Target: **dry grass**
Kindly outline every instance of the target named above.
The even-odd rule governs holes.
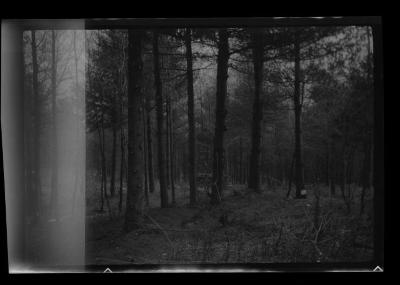
[[[151,194],[151,207],[147,209],[143,228],[124,234],[121,230],[124,216],[115,215],[111,221],[106,212],[95,216],[92,212],[87,226],[88,236],[87,249],[88,263],[94,264],[108,263],[112,261],[146,264],[152,263],[171,264],[223,263],[249,263],[294,262],[351,262],[371,260],[373,253],[372,246],[373,234],[371,193],[367,198],[366,210],[364,216],[359,216],[359,188],[353,187],[354,193],[349,212],[346,204],[339,195],[330,198],[328,188],[323,186],[314,186],[309,189],[308,199],[285,199],[286,188],[264,189],[263,194],[256,194],[242,186],[231,186],[227,189],[223,203],[215,207],[210,206],[204,192],[200,196],[200,204],[192,209],[186,205],[188,190],[177,186],[177,206],[164,209],[157,208],[158,192]],[[112,208],[117,206],[115,197],[111,202]],[[313,195],[314,190],[320,195]]]

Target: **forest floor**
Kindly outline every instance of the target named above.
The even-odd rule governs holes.
[[[86,239],[86,248],[87,264],[173,264],[240,263],[331,262],[357,262],[373,260],[373,214],[372,191],[368,191],[366,198],[365,215],[359,215],[359,204],[360,188],[352,186],[353,197],[349,203],[345,203],[338,188],[336,196],[331,197],[327,186],[309,187],[307,199],[286,199],[286,187],[264,188],[261,194],[254,193],[243,185],[226,186],[223,202],[217,206],[210,206],[209,200],[205,192],[199,192],[199,204],[195,207],[188,207],[188,187],[177,187],[177,203],[172,207],[160,209],[159,204],[159,192],[150,193],[150,206],[147,208],[143,227],[127,233],[123,233],[124,211],[118,214],[118,197],[111,198],[110,203],[114,213],[111,218],[106,206],[104,212],[97,212],[98,202],[87,205]],[[320,194],[319,204],[313,192],[317,189]]]

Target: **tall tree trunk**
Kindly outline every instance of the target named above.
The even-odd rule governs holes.
[[[101,176],[100,195],[100,212],[103,212],[104,208],[104,173],[103,162],[103,158],[102,153],[103,153],[102,149],[103,149],[102,143],[102,138],[100,126],[98,124],[97,128],[99,139],[100,157],[101,161],[99,165],[100,167]]]
[[[143,152],[143,134],[141,110],[143,107],[143,95],[142,91],[143,77],[143,60],[142,47],[145,34],[143,30],[129,30],[128,33],[128,170],[128,180],[126,204],[126,210],[124,230],[129,231],[141,226],[143,217],[143,157],[141,156]]]
[[[115,193],[115,180],[116,164],[116,160],[117,140],[117,123],[118,121],[116,117],[117,116],[116,105],[116,100],[114,97],[113,102],[113,112],[112,119],[113,123],[112,130],[112,147],[111,168],[111,172],[110,189],[110,193],[111,197],[113,197]]]
[[[329,173],[330,177],[329,179],[330,187],[330,192],[331,196],[335,196],[335,192],[336,188],[335,185],[336,181],[335,177],[336,177],[335,163],[334,154],[335,156],[334,149],[334,145],[332,141],[330,141],[330,156],[331,158],[329,163],[330,163],[329,167],[330,169]]]
[[[51,132],[53,148],[52,149],[52,159],[51,192],[51,200],[52,218],[58,220],[58,156],[58,151],[57,128],[57,110],[56,106],[57,86],[57,76],[56,53],[56,47],[55,49],[56,41],[56,34],[54,30],[51,33],[52,37],[51,48],[51,88],[52,124],[52,130]]]
[[[360,201],[360,214],[364,214],[365,204],[365,195],[370,186],[370,172],[371,166],[370,168],[371,162],[371,145],[369,140],[364,143],[364,159],[362,169],[362,187]]]
[[[373,184],[373,173],[374,161],[373,157],[374,143],[374,133],[372,132],[373,124],[368,124],[367,126],[368,130],[367,130],[364,142],[364,159],[362,169],[362,175],[361,183],[362,189],[360,201],[360,214],[363,214],[365,206],[365,198],[366,192]],[[368,63],[367,67],[367,77],[368,81],[372,83],[374,81],[373,74],[373,60],[371,48],[371,36],[370,31],[368,26],[366,29],[368,45],[367,54],[367,59]],[[368,104],[370,108],[367,108],[372,111],[372,107],[374,106],[372,92],[368,92],[366,97],[366,104]],[[375,45],[376,38],[373,38],[374,42],[372,43]]]
[[[325,174],[324,179],[325,177],[325,183],[327,187],[329,187],[330,169],[330,158],[329,151],[330,153],[329,147],[329,143],[326,144],[325,157]]]
[[[304,188],[303,173],[302,149],[301,142],[301,112],[302,106],[300,100],[300,51],[299,32],[298,29],[295,33],[294,49],[295,67],[295,79],[294,100],[295,122],[295,174],[296,194],[296,198],[304,198],[305,196],[301,194],[301,190]]]
[[[240,137],[239,150],[239,167],[238,176],[238,180],[240,184],[244,184],[243,166],[243,150],[242,141],[242,137]]]
[[[167,115],[168,113],[168,118],[167,118],[169,122],[168,127],[169,125],[169,137],[168,135],[169,143],[169,164],[170,182],[171,190],[172,204],[174,205],[176,204],[175,193],[174,172],[174,166],[173,159],[174,155],[173,148],[173,118],[172,120],[173,115],[171,107],[171,98],[169,95],[167,105],[168,110]]]
[[[158,172],[160,188],[161,208],[165,208],[168,207],[168,193],[166,188],[165,175],[164,171],[165,163],[163,141],[163,125],[164,127],[163,110],[162,83],[160,73],[159,57],[158,36],[159,38],[158,31],[153,31],[153,47],[154,79],[156,91],[156,101],[157,123],[157,135],[158,157]]]
[[[291,162],[289,173],[288,182],[288,191],[286,197],[289,198],[291,191],[292,180],[293,174],[293,170],[295,162],[296,156],[295,157],[295,152],[294,152],[292,157]]]
[[[148,157],[147,152],[147,138],[145,113],[146,113],[145,109],[143,107],[142,114],[143,122],[142,120],[143,126],[143,145],[144,149],[143,153],[144,171],[144,186],[145,200],[146,206],[149,206],[149,185],[148,176],[147,157]]]
[[[104,181],[104,196],[107,200],[108,199],[107,186],[107,167],[106,148],[105,130],[104,125],[104,115],[105,111],[106,110],[102,109],[101,114],[100,130],[101,136],[101,146],[102,146],[101,150],[102,166],[102,170]],[[104,109],[104,104],[103,107]]]
[[[101,147],[100,152],[101,150],[101,158],[102,172],[103,190],[104,198],[105,198],[108,211],[109,215],[109,218],[112,219],[113,217],[112,211],[110,203],[107,192],[107,171],[106,156],[105,152],[106,152],[105,134],[104,121],[104,110],[102,110],[101,113],[100,137]],[[104,99],[103,94],[102,93],[102,103]],[[103,201],[102,199],[102,209],[103,207],[104,199]]]
[[[188,114],[189,134],[188,138],[189,166],[189,177],[190,199],[190,204],[192,205],[196,204],[197,199],[196,195],[197,191],[196,186],[196,138],[195,122],[194,113],[194,99],[193,76],[193,65],[191,41],[191,30],[187,27],[185,37],[186,54],[187,68],[187,86],[188,102],[187,100],[188,108]]]
[[[148,98],[146,98],[146,115],[147,139],[148,167],[149,190],[150,194],[154,192],[154,176],[153,159],[153,155],[152,134],[151,120],[150,107],[150,102]]]
[[[40,137],[41,117],[40,106],[39,89],[38,74],[37,51],[35,35],[35,31],[31,30],[32,40],[32,67],[33,71],[32,75],[33,87],[33,102],[34,108],[33,112],[34,114],[33,145],[32,147],[33,151],[33,180],[32,178],[33,196],[34,196],[31,202],[33,205],[33,211],[35,216],[38,217],[39,213],[40,189],[41,189],[40,172]]]
[[[170,175],[170,143],[169,136],[170,138],[169,117],[169,110],[168,106],[169,96],[168,91],[165,97],[165,138],[165,167],[166,173],[165,177],[166,183],[167,192],[168,192],[171,186]]]
[[[229,56],[228,29],[219,29],[218,34],[219,38],[218,43],[217,72],[217,81],[216,104],[215,132],[214,137],[213,162],[212,196],[211,203],[218,204],[221,202],[224,183],[224,132],[226,131],[225,120],[227,113],[225,106],[225,101],[227,94],[228,64]]]
[[[349,124],[346,117],[344,117],[344,128],[343,143],[341,157],[341,167],[340,188],[343,200],[345,202],[347,209],[347,210],[349,214],[351,209],[350,206],[350,202],[346,197],[345,193],[347,178],[346,173],[347,175],[348,162],[349,152],[350,154],[348,143],[348,132]]]
[[[119,212],[123,211],[122,210],[123,192],[123,183],[125,159],[125,147],[124,132],[122,124],[122,122],[121,121],[120,132],[120,147],[121,151],[120,162],[120,171],[119,199]],[[122,106],[121,109],[122,110]],[[121,112],[122,115],[122,111]]]
[[[25,182],[24,184],[25,188],[23,190],[25,194],[25,200],[24,202],[27,206],[27,210],[25,213],[27,219],[28,217],[27,229],[30,233],[30,223],[35,217],[35,207],[32,201],[35,195],[34,193],[35,189],[33,183],[34,179],[33,160],[32,162],[33,154],[33,150],[32,143],[33,139],[32,126],[32,112],[33,114],[32,105],[32,90],[30,87],[29,90],[24,90],[23,107],[22,111],[23,117],[23,134],[22,138],[23,144],[23,167],[24,172],[22,176]]]
[[[79,88],[78,60],[77,45],[76,35],[76,31],[74,29],[73,34],[73,46],[74,56],[75,78],[75,96],[76,102],[74,107],[75,117],[75,132],[76,140],[78,141],[81,135],[81,131],[80,127],[81,119],[80,108],[81,106],[79,102],[82,102],[81,95]],[[72,200],[72,204],[71,213],[73,216],[76,212],[75,210],[76,208],[76,196],[78,191],[80,187],[79,182],[81,181],[82,171],[81,167],[77,167],[75,169],[73,195]],[[75,161],[76,167],[80,164],[82,157],[81,149],[79,148],[75,153]]]
[[[351,210],[350,201],[346,196],[346,191],[345,193],[346,188],[346,184],[347,176],[346,177],[347,172],[348,162],[345,153],[345,151],[344,150],[341,159],[341,173],[340,188],[342,196],[342,198],[347,208],[347,211],[349,214]]]
[[[252,32],[253,55],[254,77],[254,91],[253,112],[252,135],[252,144],[250,162],[249,178],[248,187],[252,189],[257,192],[260,192],[260,152],[261,130],[261,125],[263,114],[262,112],[263,104],[261,96],[262,91],[263,79],[263,40],[262,35],[260,30]]]

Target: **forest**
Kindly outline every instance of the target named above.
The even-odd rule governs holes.
[[[373,32],[370,26],[301,26],[289,27],[150,28],[82,30],[29,30],[23,32],[25,115],[25,171],[27,200],[28,256],[36,264],[54,264],[56,257],[70,255],[68,247],[49,250],[44,234],[56,225],[58,238],[66,243],[77,238],[77,232],[63,230],[63,224],[80,212],[85,222],[84,240],[85,264],[201,264],[327,262],[354,262],[370,260],[374,254],[373,233],[374,66]]]

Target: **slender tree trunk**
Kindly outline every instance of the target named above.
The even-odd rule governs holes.
[[[57,88],[56,84],[57,80],[56,50],[55,46],[56,44],[56,34],[54,30],[51,33],[52,37],[51,48],[51,90],[52,122],[52,132],[51,130],[53,147],[52,150],[52,161],[51,192],[51,199],[52,217],[57,220],[58,218],[58,155],[58,151],[57,128],[57,111],[56,104]]]
[[[196,204],[197,197],[196,180],[196,134],[194,116],[194,99],[193,76],[192,49],[191,46],[191,30],[187,27],[185,37],[186,54],[187,68],[187,86],[188,102],[187,100],[188,108],[188,117],[189,131],[188,142],[189,150],[188,148],[189,156],[189,176],[190,198],[190,204],[192,205]]]
[[[250,162],[250,167],[248,187],[252,189],[257,192],[261,192],[260,185],[260,152],[261,130],[261,125],[263,114],[262,106],[263,104],[261,96],[262,91],[263,79],[263,40],[262,36],[261,31],[255,31],[252,33],[253,53],[254,79],[254,91],[253,112],[252,135],[252,144]]]
[[[116,160],[117,140],[117,120],[116,115],[117,111],[115,110],[116,106],[113,106],[114,110],[113,109],[113,113],[112,140],[112,147],[111,166],[111,172],[110,189],[110,193],[111,197],[113,197],[115,193],[115,180],[116,164]],[[116,105],[116,102],[112,104]],[[116,101],[115,98],[113,101]]]
[[[144,107],[142,111],[143,125],[143,142],[144,150],[143,154],[144,170],[144,186],[145,200],[146,206],[149,206],[149,189],[148,176],[147,157],[148,157],[147,152],[147,138],[146,127],[145,110]]]
[[[78,60],[77,47],[76,36],[76,32],[74,29],[73,34],[73,46],[74,56],[75,78],[75,95],[76,103],[74,107],[75,111],[75,131],[76,141],[78,141],[81,135],[80,128],[80,122],[81,118],[80,111],[80,106],[79,102],[81,101],[79,89]],[[81,174],[82,169],[80,167],[76,167],[75,171],[74,180],[74,184],[72,202],[71,214],[73,215],[75,214],[76,200],[76,195],[79,190],[78,188],[80,187],[79,183],[81,180],[82,172]],[[80,147],[75,153],[75,162],[77,166],[80,164],[81,156],[82,156]]]
[[[156,100],[157,122],[157,135],[158,157],[158,172],[160,188],[161,204],[161,208],[165,208],[168,207],[168,193],[166,188],[165,175],[164,171],[165,163],[163,141],[163,125],[164,127],[163,110],[162,83],[160,73],[159,57],[158,36],[159,38],[158,31],[153,31],[153,47],[154,79],[156,91]]]
[[[348,165],[346,171],[346,184],[349,185],[352,183],[354,163],[355,146],[351,150],[347,160]]]
[[[296,198],[305,198],[305,196],[301,194],[301,190],[304,188],[303,173],[302,149],[301,142],[301,110],[302,108],[300,100],[300,52],[299,31],[296,31],[295,36],[294,50],[295,60],[295,81],[294,100],[295,122],[295,174],[296,194]]]
[[[109,215],[109,218],[112,219],[113,217],[111,206],[107,192],[107,172],[106,149],[104,121],[104,110],[102,110],[101,117],[101,129],[100,127],[101,133],[101,139],[100,137],[101,143],[101,147],[102,167],[103,191]],[[102,93],[102,102],[103,100],[103,95]]]
[[[99,165],[100,165],[101,176],[100,195],[100,212],[103,212],[104,210],[104,202],[105,182],[104,164],[103,157],[103,145],[102,134],[101,129],[99,123],[97,126],[98,135],[99,139],[99,143],[100,157],[101,161]]]
[[[224,132],[226,131],[225,120],[227,113],[225,106],[225,101],[227,94],[228,63],[229,57],[229,52],[228,33],[226,29],[219,29],[218,34],[219,38],[218,43],[217,72],[217,82],[216,105],[215,133],[214,138],[213,161],[212,197],[211,203],[218,204],[221,202],[224,183]]]
[[[372,132],[373,124],[367,124],[367,130],[366,135],[364,143],[364,159],[362,168],[361,183],[362,190],[361,194],[360,203],[360,214],[364,214],[365,202],[365,198],[366,192],[373,184],[374,161],[373,157],[374,145],[374,133]],[[366,29],[368,46],[367,53],[367,59],[368,63],[367,67],[367,79],[370,83],[374,82],[373,73],[373,62],[374,58],[371,49],[371,36],[370,31],[368,26]],[[372,107],[374,106],[372,92],[368,92],[366,95],[366,103],[369,107],[368,109],[373,112]],[[373,37],[373,43],[375,46],[376,37]],[[376,204],[377,199],[374,199]]]
[[[330,152],[329,148],[329,144],[328,142],[326,146],[325,157],[325,183],[327,187],[329,187],[330,169],[330,157],[329,152]]]
[[[289,173],[288,186],[288,191],[286,197],[289,198],[291,191],[292,182],[293,174],[293,170],[295,162],[296,156],[295,157],[295,152],[294,152],[292,157],[291,162]]]
[[[104,125],[104,114],[105,110],[103,108],[101,115],[101,129],[100,127],[101,133],[101,143],[102,147],[101,151],[102,165],[102,169],[104,176],[104,196],[107,200],[108,199],[107,186],[108,182],[107,184],[107,167],[106,148],[105,130]]]
[[[31,202],[35,197],[35,188],[33,184],[34,178],[33,161],[33,149],[32,144],[33,140],[32,127],[32,98],[31,93],[32,89],[29,88],[29,91],[24,89],[23,107],[22,111],[23,117],[23,131],[22,135],[23,146],[22,148],[24,172],[21,176],[24,177],[24,186],[25,186],[23,190],[25,194],[24,203],[27,207],[25,214],[27,219],[28,223],[23,225],[26,226],[29,234],[30,230],[30,223],[29,221],[33,221],[35,218],[35,205]]]
[[[350,213],[350,202],[348,198],[347,199],[345,191],[346,189],[346,182],[347,176],[346,176],[348,164],[347,160],[345,156],[345,153],[343,153],[341,164],[342,164],[341,171],[340,189],[341,189],[342,198],[346,205],[348,213],[349,211]]]
[[[330,169],[329,173],[330,177],[329,179],[330,185],[330,190],[331,196],[335,196],[336,189],[335,185],[336,181],[335,176],[336,178],[336,172],[335,161],[334,156],[335,158],[334,145],[332,141],[330,141],[330,156],[331,158],[329,163],[330,163],[329,167]]]
[[[170,174],[170,133],[169,122],[170,124],[169,117],[169,107],[168,109],[169,94],[167,93],[165,97],[165,138],[165,159],[165,165],[166,173],[165,178],[167,187],[167,193],[171,187]]]
[[[136,228],[141,226],[143,217],[143,196],[144,192],[143,183],[143,156],[143,134],[141,110],[143,107],[143,95],[142,91],[143,77],[143,58],[142,47],[145,34],[143,30],[129,30],[128,33],[128,170],[128,181],[124,230],[128,232]]]
[[[148,163],[148,170],[149,188],[149,192],[152,193],[154,192],[154,176],[153,159],[153,155],[152,134],[151,120],[150,107],[150,102],[148,98],[146,98],[146,118],[147,124],[146,122],[147,132],[147,143]]]
[[[238,179],[240,184],[244,184],[243,166],[243,152],[242,137],[240,137],[239,148],[239,168]]]
[[[32,40],[32,67],[33,71],[32,75],[33,91],[33,104],[34,108],[33,113],[34,113],[33,144],[32,148],[33,150],[33,168],[32,166],[33,174],[32,184],[33,192],[33,198],[31,202],[33,206],[33,212],[36,218],[38,217],[39,213],[39,207],[41,183],[40,178],[40,137],[41,117],[40,106],[39,89],[38,74],[37,51],[35,35],[35,31],[31,30]]]
[[[365,204],[365,199],[366,191],[369,189],[370,185],[370,178],[371,150],[371,145],[369,141],[364,142],[364,159],[362,169],[362,187],[360,201],[360,214],[364,214]]]
[[[169,125],[168,123],[169,129],[169,157],[169,162],[170,182],[171,190],[172,204],[174,205],[176,204],[175,193],[174,172],[174,166],[173,159],[174,155],[173,148],[173,118],[172,120],[173,115],[171,107],[171,98],[169,95],[167,105],[168,111],[168,115]]]
[[[125,159],[125,147],[124,132],[123,127],[121,122],[120,131],[120,150],[121,148],[120,168],[119,195],[119,210],[120,214],[122,212],[123,192],[123,183]],[[122,106],[121,109],[122,110]],[[122,115],[122,111],[121,112]]]

